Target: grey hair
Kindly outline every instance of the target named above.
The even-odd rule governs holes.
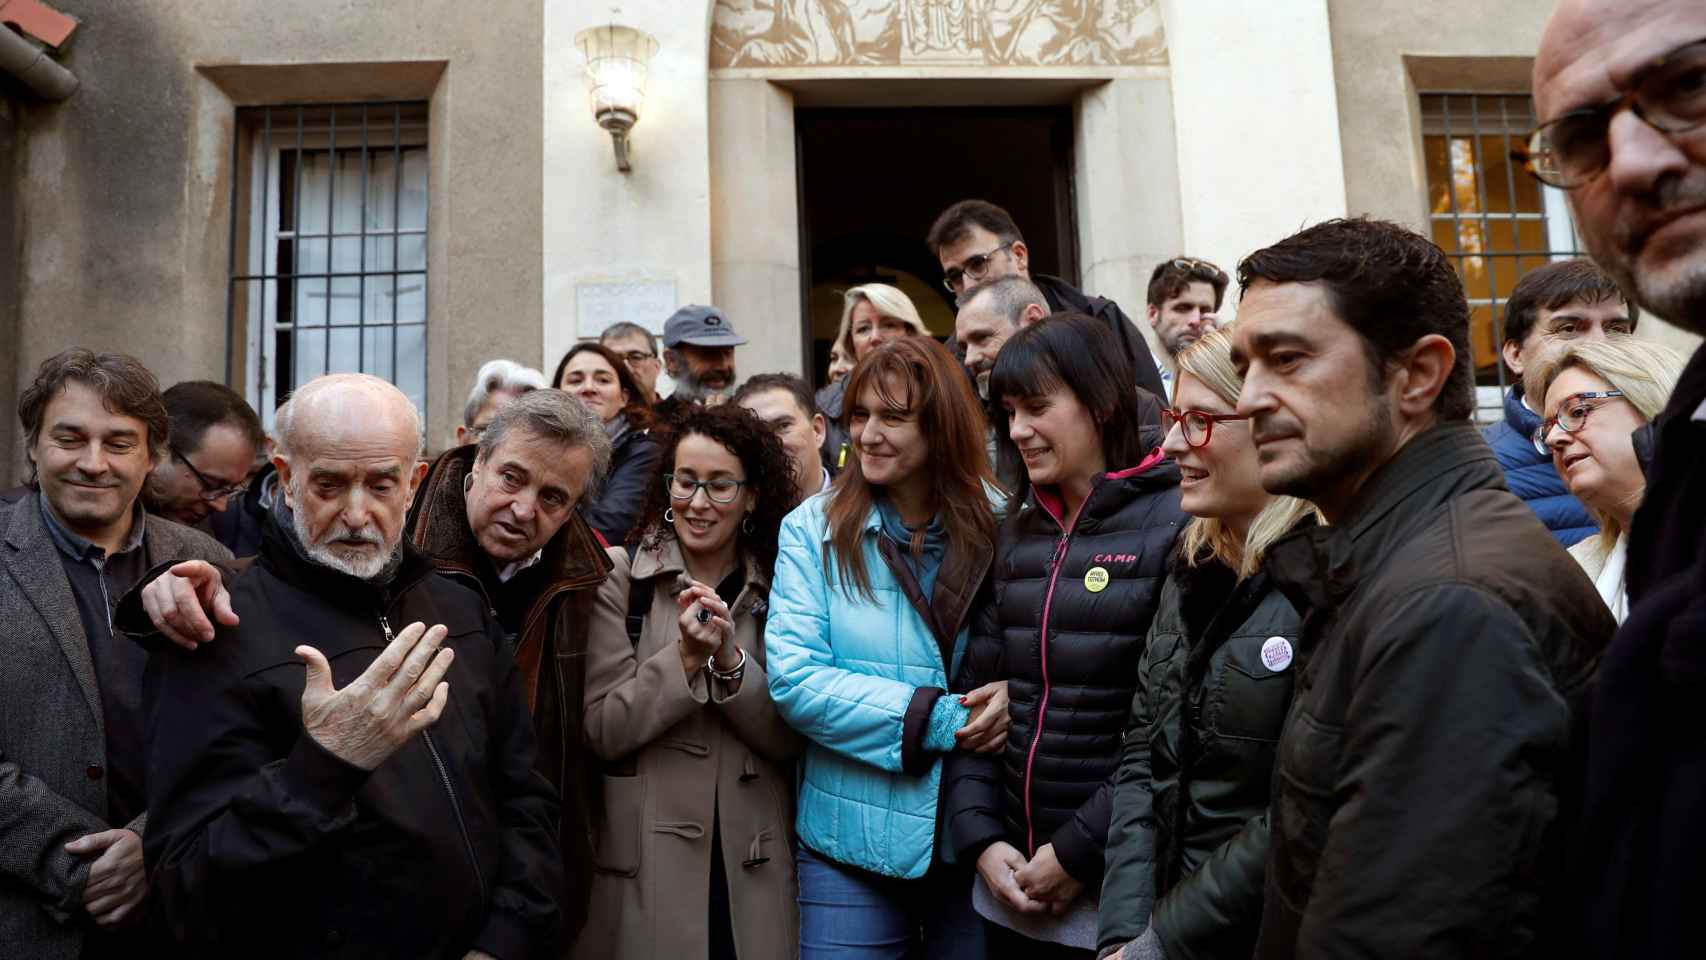
[[[620,321],[605,328],[599,337],[599,343],[607,345],[610,340],[637,335],[645,338],[649,348],[655,357],[658,353],[656,337],[642,325],[627,321]]]
[[[1018,327],[1026,308],[1033,305],[1040,306],[1046,314],[1053,311],[1042,291],[1029,279],[1016,275],[1007,275],[980,285],[966,292],[960,300],[959,307],[969,306],[974,300],[987,295],[991,298],[990,306],[997,312],[1005,316],[1014,327]]]
[[[544,388],[547,384],[541,371],[507,359],[494,359],[482,365],[476,375],[474,385],[467,399],[464,410],[464,427],[473,428],[475,419],[492,393],[503,391],[518,394]]]
[[[304,405],[312,405],[319,401],[321,395],[339,387],[360,387],[381,393],[389,393],[402,400],[409,413],[416,442],[414,457],[419,458],[424,452],[424,428],[420,412],[402,391],[388,381],[370,374],[342,373],[324,375],[313,379],[297,388],[275,412],[272,436],[276,454],[289,460],[296,449],[296,417]]]
[[[573,395],[553,387],[529,392],[501,408],[478,440],[477,459],[483,463],[514,428],[558,444],[568,449],[586,448],[592,456],[591,475],[583,499],[595,496],[603,482],[610,463],[612,443],[600,419]]]

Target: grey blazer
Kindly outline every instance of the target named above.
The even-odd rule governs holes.
[[[80,907],[90,859],[66,854],[62,845],[85,834],[106,830],[105,737],[103,711],[87,641],[59,555],[42,518],[34,490],[0,496],[0,942],[8,955],[55,960],[77,960],[88,920]],[[229,561],[231,553],[205,534],[148,515],[144,543],[148,566],[190,559]],[[141,834],[147,814],[126,826]]]

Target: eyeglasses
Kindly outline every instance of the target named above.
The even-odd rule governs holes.
[[[1195,448],[1206,446],[1210,441],[1214,423],[1244,421],[1249,419],[1247,415],[1225,414],[1214,414],[1197,410],[1181,410],[1166,408],[1161,411],[1164,434],[1169,433],[1175,425],[1180,426],[1183,438],[1188,446]]]
[[[1627,107],[1643,122],[1668,136],[1683,133],[1706,123],[1706,37],[1662,55],[1636,74],[1628,92],[1602,104],[1571,111],[1538,127],[1529,135],[1526,147],[1511,152],[1539,181],[1566,190],[1577,188],[1601,173],[1610,162],[1609,125],[1613,117]]]
[[[244,489],[246,483],[242,482],[227,485],[219,483],[200,472],[190,460],[174,444],[168,444],[168,451],[187,468],[195,478],[201,488],[199,497],[206,502],[216,502],[221,499],[234,495]]]
[[[1181,257],[1170,260],[1170,265],[1176,269],[1187,272],[1201,272],[1218,278],[1224,276],[1224,271],[1210,262],[1194,258]]]
[[[1581,392],[1566,397],[1560,405],[1557,416],[1545,419],[1533,435],[1532,442],[1538,453],[1550,456],[1552,452],[1547,440],[1554,426],[1560,427],[1567,433],[1573,434],[1581,430],[1591,412],[1608,400],[1625,397],[1621,389],[1601,392]]]
[[[656,354],[651,352],[635,350],[631,350],[618,355],[628,363],[640,363],[647,360],[656,359]]]
[[[721,477],[706,481],[696,480],[670,473],[665,473],[662,478],[670,498],[678,502],[690,502],[700,489],[704,490],[708,498],[714,503],[725,504],[733,502],[738,496],[741,487],[745,484],[744,480]]]
[[[943,283],[950,293],[959,293],[963,282],[968,278],[974,282],[981,281],[986,275],[991,259],[997,254],[1010,248],[1016,241],[1007,241],[985,253],[969,256],[963,263],[963,267],[952,268],[944,272]]]

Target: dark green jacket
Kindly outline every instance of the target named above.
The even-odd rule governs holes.
[[[1597,662],[1616,625],[1586,576],[1528,508],[1508,491],[1494,455],[1469,423],[1450,423],[1415,436],[1365,481],[1337,523],[1290,536],[1270,549],[1264,567],[1303,615],[1296,690],[1275,769],[1269,852],[1256,960],[1331,960],[1342,957],[1556,957],[1579,952],[1580,914],[1566,902],[1565,842],[1579,805],[1585,708]]]
[[[1267,810],[1277,744],[1294,688],[1290,654],[1297,644],[1300,620],[1294,608],[1261,571],[1239,584],[1232,571],[1215,561],[1189,568],[1176,553],[1143,654],[1115,788],[1100,912],[1098,943],[1103,952],[1138,938],[1151,923],[1169,958],[1249,957],[1261,916],[1263,873],[1268,843]]]

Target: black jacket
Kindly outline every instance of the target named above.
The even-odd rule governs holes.
[[[253,475],[244,490],[229,498],[226,509],[209,514],[199,527],[240,558],[253,556],[259,551],[268,508],[265,504],[267,484],[275,482],[276,469],[269,461]]]
[[[1135,384],[1166,402],[1166,393],[1152,355],[1142,334],[1134,323],[1113,300],[1085,294],[1059,277],[1034,273],[1030,279],[1043,293],[1053,311],[1071,311],[1087,314],[1107,323],[1118,341],[1135,375]]]
[[[1629,531],[1627,581],[1632,610],[1606,654],[1593,704],[1584,827],[1580,837],[1581,861],[1573,873],[1583,879],[1586,898],[1581,912],[1594,956],[1706,957],[1706,932],[1697,911],[1706,890],[1706,736],[1706,533],[1706,416],[1695,418],[1706,402],[1706,348],[1695,352],[1654,427],[1648,446],[1638,430],[1635,449],[1653,453],[1646,494]]]
[[[145,673],[144,704],[148,717],[151,821],[144,841],[155,908],[192,951],[211,956],[294,957],[460,957],[472,947],[508,960],[549,955],[556,945],[562,870],[556,847],[557,799],[549,784],[534,772],[534,738],[517,672],[500,649],[502,636],[477,593],[435,574],[427,559],[405,543],[402,567],[384,588],[303,560],[274,519],[269,519],[259,559],[225,578],[242,623],[194,653],[158,643]],[[292,649],[307,641],[325,653],[341,690],[382,652],[389,632],[415,622],[446,625],[456,656],[447,676],[451,695],[441,719],[368,773],[335,758],[303,732],[300,701],[306,672]]]
[[[1574,910],[1560,911],[1563,837],[1578,808],[1582,712],[1599,657],[1615,627],[1588,578],[1528,508],[1507,490],[1494,454],[1470,423],[1438,425],[1409,441],[1365,482],[1338,523],[1292,535],[1270,549],[1265,568],[1304,616],[1294,699],[1281,742],[1270,811],[1271,837],[1257,958],[1552,956],[1576,946]]]
[[[657,438],[641,430],[629,428],[613,444],[608,472],[596,495],[581,500],[580,511],[587,524],[599,533],[611,545],[623,545],[644,508],[651,484],[657,482],[658,466],[662,457],[662,447]]]
[[[1176,552],[1145,647],[1115,788],[1100,909],[1098,945],[1103,950],[1133,941],[1152,924],[1169,958],[1249,957],[1259,922],[1268,837],[1267,812],[1274,758],[1293,689],[1292,659],[1301,622],[1293,606],[1261,570],[1239,584],[1231,570],[1213,559],[1189,567]]]
[[[1069,528],[1051,491],[1038,490],[1001,525],[992,574],[995,598],[980,609],[972,628],[957,688],[966,690],[994,680],[1009,679],[1011,725],[1002,755],[951,752],[945,765],[944,808],[951,848],[963,863],[972,862],[990,842],[1005,840],[1029,856],[1049,842],[1066,871],[1093,891],[1100,887],[1112,789],[1146,633],[1155,612],[1172,544],[1186,519],[1179,506],[1178,467],[1160,459],[1131,470],[1108,474],[1094,486]]]

